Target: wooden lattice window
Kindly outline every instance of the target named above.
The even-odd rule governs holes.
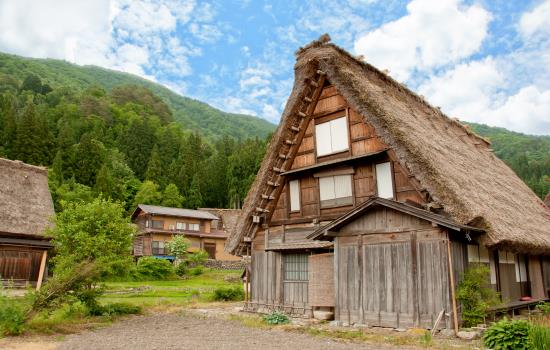
[[[288,254],[284,256],[284,281],[308,281],[308,254]]]

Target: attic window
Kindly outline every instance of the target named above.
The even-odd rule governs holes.
[[[323,208],[348,205],[353,204],[352,191],[352,175],[339,175],[337,176],[328,176],[319,178],[319,182],[321,206]]]
[[[316,144],[317,156],[323,156],[348,150],[349,148],[348,138],[347,117],[342,117],[323,123],[315,125]]]
[[[389,199],[394,199],[393,181],[392,170],[390,161],[384,163],[376,164],[376,177],[377,193],[378,197]]]

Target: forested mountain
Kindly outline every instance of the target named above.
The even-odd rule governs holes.
[[[472,123],[467,123],[476,133],[489,139],[491,142],[496,155],[512,168],[531,188],[539,197],[543,198],[550,190],[550,136],[541,136],[527,135],[507,130],[507,129]]]
[[[49,167],[50,188],[57,210],[61,210],[65,201],[89,201],[100,195],[123,203],[129,211],[138,203],[194,208],[202,206],[221,207],[239,207],[258,169],[265,150],[265,138],[234,139],[227,135],[206,139],[200,133],[186,130],[178,123],[173,122],[172,110],[163,100],[144,87],[132,85],[120,85],[108,91],[98,86],[92,86],[82,90],[69,87],[56,87],[44,82],[36,75],[29,75],[21,82],[15,76],[4,74],[0,80],[0,156]]]
[[[228,136],[239,139],[243,139],[257,137],[264,138],[274,130],[275,126],[261,118],[250,116],[223,112],[202,102],[179,95],[160,85],[133,75],[94,66],[80,66],[59,60],[49,59],[35,59],[0,53],[0,84],[10,83],[5,75],[9,75],[22,82],[30,74],[39,76],[43,83],[53,88],[68,87],[81,91],[93,86],[99,86],[108,92],[115,87],[122,85],[136,85],[146,88],[164,100],[173,111],[174,120],[186,129],[198,131],[205,137],[210,139]]]

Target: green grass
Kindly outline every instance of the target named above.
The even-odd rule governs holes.
[[[206,269],[204,274],[184,279],[161,281],[142,281],[120,282],[105,282],[106,294],[101,297],[101,303],[126,302],[135,305],[146,307],[162,305],[171,305],[182,306],[194,301],[203,302],[211,301],[215,289],[221,287],[242,286],[240,282],[226,282],[226,277],[236,281],[240,275],[240,271],[231,271],[210,269]]]

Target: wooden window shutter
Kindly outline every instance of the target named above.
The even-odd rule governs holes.
[[[290,198],[290,210],[293,211],[299,211],[300,209],[300,184],[299,180],[293,180],[289,182]]]
[[[376,164],[376,180],[378,197],[389,199],[393,199],[394,197],[392,171],[390,162],[386,162],[384,163]]]

